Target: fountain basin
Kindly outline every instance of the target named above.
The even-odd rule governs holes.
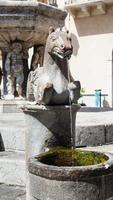
[[[30,182],[30,188],[31,194],[34,199],[41,200],[48,200],[46,199],[53,200],[104,200],[112,196],[113,196],[112,188],[113,174],[113,155],[112,155],[108,153],[103,154],[106,161],[105,161],[99,164],[90,165],[84,166],[58,166],[54,165],[46,164],[37,160],[37,157],[33,158],[30,159],[28,165],[30,176],[29,174]]]
[[[108,157],[105,155],[104,154],[90,151],[86,151],[75,149],[66,148],[62,147],[58,147],[54,148],[51,148],[49,151],[42,153],[35,157],[36,159],[44,164],[58,166],[58,167],[65,166],[69,167],[74,166],[84,166],[98,164],[103,163],[108,160]]]

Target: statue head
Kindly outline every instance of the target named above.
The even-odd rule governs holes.
[[[12,42],[11,47],[12,51],[16,53],[20,53],[22,50],[22,43],[19,41],[14,40],[16,41]]]
[[[59,28],[55,30],[51,27],[50,26],[49,34],[46,45],[47,45],[48,49],[48,53],[52,56],[56,56],[60,58],[61,59],[69,59],[71,57],[73,50],[71,38],[69,34],[69,30],[68,32],[65,28]]]

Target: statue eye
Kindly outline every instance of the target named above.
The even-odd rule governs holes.
[[[55,41],[56,39],[56,37],[54,35],[52,38],[52,41]]]

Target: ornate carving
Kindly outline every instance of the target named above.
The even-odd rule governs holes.
[[[7,75],[7,86],[8,98],[12,98],[16,95],[14,95],[15,89],[19,98],[22,98],[22,85],[24,80],[23,67],[23,60],[24,56],[26,56],[24,52],[23,51],[22,47],[22,43],[18,41],[14,41],[11,45],[11,49],[9,53],[7,55],[5,63],[5,68]]]
[[[27,92],[27,96],[28,100],[33,100],[33,99],[39,104],[43,104],[48,105],[53,104],[63,104],[63,105],[71,103],[76,103],[78,99],[80,96],[80,82],[78,81],[74,81],[74,80],[71,75],[68,64],[68,60],[71,56],[73,51],[73,49],[70,36],[68,32],[69,31],[57,29],[55,32],[52,27],[49,32],[49,35],[47,39],[45,50],[43,67],[39,68],[38,67],[35,71],[31,71],[28,78]]]

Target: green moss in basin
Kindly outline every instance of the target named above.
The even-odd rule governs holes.
[[[108,160],[108,157],[105,155],[104,154],[90,151],[79,150],[77,149],[73,150],[68,148],[58,147],[54,148],[52,148],[47,152],[39,154],[41,155],[36,156],[36,160],[37,159],[41,162],[48,165],[61,166],[82,166],[93,165],[103,163]]]

